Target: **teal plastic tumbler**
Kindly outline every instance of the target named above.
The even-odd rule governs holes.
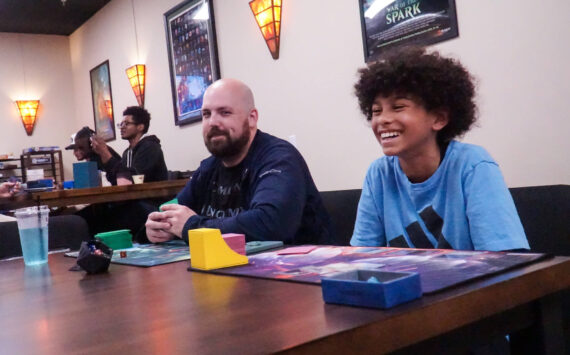
[[[26,265],[37,265],[47,263],[48,247],[48,226],[49,208],[45,206],[38,207],[29,207],[16,210],[15,214],[17,221],[23,257]]]

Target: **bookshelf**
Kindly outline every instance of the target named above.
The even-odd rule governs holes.
[[[9,180],[11,178],[15,178],[21,181],[23,180],[22,173],[22,161],[21,157],[7,157],[0,160],[0,182],[4,182]]]
[[[54,178],[54,185],[63,183],[64,179],[63,163],[61,150],[54,150],[52,151],[40,151],[28,152],[21,155],[21,164],[20,162],[21,169],[22,181],[27,183],[27,169],[43,169],[44,173],[44,178]]]

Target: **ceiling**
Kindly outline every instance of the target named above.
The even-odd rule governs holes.
[[[72,33],[111,0],[65,0],[65,4],[60,0],[0,0],[0,32],[39,34],[68,35]]]

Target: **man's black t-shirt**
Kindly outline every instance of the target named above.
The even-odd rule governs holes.
[[[258,130],[246,157],[235,169],[220,168],[223,164],[220,159],[212,156],[201,162],[200,166],[189,182],[177,196],[180,205],[186,206],[198,213],[187,220],[182,231],[182,235],[187,235],[187,230],[199,228],[217,228],[223,233],[241,233],[246,235],[246,240],[280,240],[287,244],[330,244],[333,239],[330,219],[304,160],[298,151],[288,142]],[[240,213],[235,215],[237,208]]]
[[[203,206],[200,215],[215,218],[223,218],[236,216],[245,210],[242,201],[242,185],[245,178],[245,172],[241,163],[238,166],[229,168],[224,167],[221,165],[215,170],[212,177],[212,181],[210,185],[210,190],[206,197],[206,202]]]

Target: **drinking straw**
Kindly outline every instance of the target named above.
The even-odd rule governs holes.
[[[41,226],[41,216],[40,201],[40,197],[38,196],[36,197],[37,207],[38,225],[38,226],[40,230],[40,240],[43,241],[43,229]]]

